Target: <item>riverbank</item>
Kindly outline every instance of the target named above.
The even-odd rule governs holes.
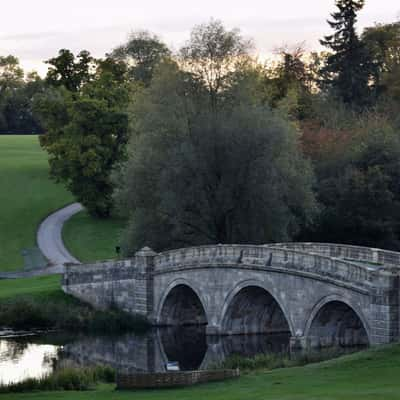
[[[325,400],[396,400],[400,398],[400,386],[397,381],[400,373],[400,345],[393,345],[368,350],[336,359],[306,366],[275,370],[270,372],[262,371],[248,374],[236,380],[202,385],[184,389],[128,392],[118,392],[114,390],[115,386],[110,384],[102,384],[93,391],[83,392],[42,392],[2,395],[1,399],[12,400],[29,399],[87,400],[91,399],[102,400],[124,400],[134,397],[143,400],[160,400],[168,398],[179,400],[246,400],[308,400],[312,399]]]
[[[45,276],[45,277],[0,281],[0,326],[16,330],[25,330],[44,329],[103,334],[132,331],[143,331],[148,328],[148,324],[143,318],[133,316],[118,310],[99,311],[63,292],[60,285],[61,276]]]

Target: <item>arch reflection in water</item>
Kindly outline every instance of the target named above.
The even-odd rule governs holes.
[[[181,370],[191,370],[204,369],[221,362],[231,354],[239,354],[243,356],[253,356],[257,354],[278,353],[287,352],[289,344],[289,335],[237,335],[233,337],[210,337],[205,335],[205,327],[187,326],[183,327],[171,327],[154,330],[145,336],[127,335],[115,338],[106,337],[86,338],[64,346],[63,362],[74,363],[80,365],[107,364],[126,372],[164,372],[168,362],[174,361],[179,363]]]

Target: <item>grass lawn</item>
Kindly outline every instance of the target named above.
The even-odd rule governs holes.
[[[73,197],[63,186],[49,179],[49,169],[46,153],[41,149],[36,135],[0,135],[0,271],[10,271],[20,269],[23,265],[23,259],[20,253],[23,248],[29,248],[36,245],[36,231],[42,219],[52,212],[74,201]],[[119,232],[123,224],[121,220],[97,220],[90,217],[83,211],[69,222],[64,233],[67,244],[73,254],[83,261],[91,261],[115,257],[115,247],[118,243]]]
[[[41,220],[53,211],[73,201],[73,197],[66,191],[62,185],[58,185],[49,179],[49,170],[46,153],[40,148],[37,136],[13,135],[0,135],[0,251],[0,271],[14,270],[23,267],[23,260],[20,254],[22,249],[35,246],[37,228]]]
[[[50,295],[56,292],[61,292],[60,282],[61,278],[58,274],[51,276],[45,276],[41,277],[7,280],[0,280],[0,300],[8,300],[24,296],[42,297]]]
[[[104,220],[92,218],[86,211],[82,211],[74,216],[65,223],[63,230],[63,239],[66,246],[71,253],[82,262],[87,262],[91,261],[108,259],[116,257],[115,248],[118,245],[121,232],[124,227],[124,221],[116,218],[112,218]]]
[[[187,400],[284,400],[398,400],[400,396],[399,376],[400,372],[400,345],[370,350],[364,352],[317,364],[301,367],[277,370],[270,372],[258,372],[244,376],[237,380],[202,385],[183,389],[127,392],[115,392],[112,385],[102,385],[96,391],[82,392],[45,392],[1,395],[1,399],[13,400],[24,399],[97,400],[123,400],[127,399],[154,400],[168,399]]]

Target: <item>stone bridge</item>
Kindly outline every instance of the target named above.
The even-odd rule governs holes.
[[[330,244],[306,243],[284,243],[258,246],[246,245],[225,245],[203,246],[156,253],[145,247],[131,259],[101,262],[88,265],[67,265],[63,280],[63,290],[99,308],[105,308],[113,305],[130,313],[145,315],[154,325],[168,326],[204,324],[209,335],[224,335],[270,333],[290,333],[292,345],[300,347],[308,346],[351,345],[390,343],[399,339],[399,299],[400,253],[361,247]]]

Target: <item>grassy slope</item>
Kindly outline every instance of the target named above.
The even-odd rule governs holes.
[[[3,300],[8,300],[22,296],[27,296],[40,297],[47,296],[56,292],[61,292],[60,281],[61,277],[57,275],[55,276],[47,276],[31,278],[10,280],[0,280],[0,302]]]
[[[19,136],[0,135],[0,263],[0,270],[3,271],[16,269],[23,266],[23,260],[20,253],[23,248],[34,246],[36,230],[41,220],[51,212],[73,201],[72,197],[61,185],[57,185],[49,179],[46,153],[42,151],[39,145],[37,136]]]
[[[112,218],[105,220],[95,219],[89,216],[85,210],[75,215],[64,225],[63,234],[63,239],[66,246],[73,255],[83,262],[108,259],[116,257],[115,248],[118,244],[120,235],[124,225],[122,220],[116,218]]]
[[[35,246],[36,230],[41,220],[53,211],[65,205],[74,201],[73,196],[65,190],[63,186],[56,184],[49,179],[47,157],[45,152],[40,149],[37,136],[11,135],[0,135],[0,271],[14,270],[22,267],[23,260],[20,254],[22,249]],[[118,243],[119,233],[122,227],[122,221],[116,219],[106,220],[95,220],[83,212],[76,216],[67,224],[65,234],[67,245],[76,256],[83,261],[91,261],[115,257],[115,247]]]
[[[260,372],[245,376],[238,380],[222,382],[175,390],[124,392],[114,392],[112,386],[105,385],[92,392],[58,392],[3,395],[1,399],[38,399],[87,400],[91,399],[102,400],[122,400],[134,398],[142,400],[152,400],[171,399],[182,400],[186,399],[195,400],[205,399],[210,400],[337,400],[391,400],[400,398],[400,386],[398,382],[398,377],[400,373],[400,345],[376,349],[305,367],[276,370],[270,373]]]

